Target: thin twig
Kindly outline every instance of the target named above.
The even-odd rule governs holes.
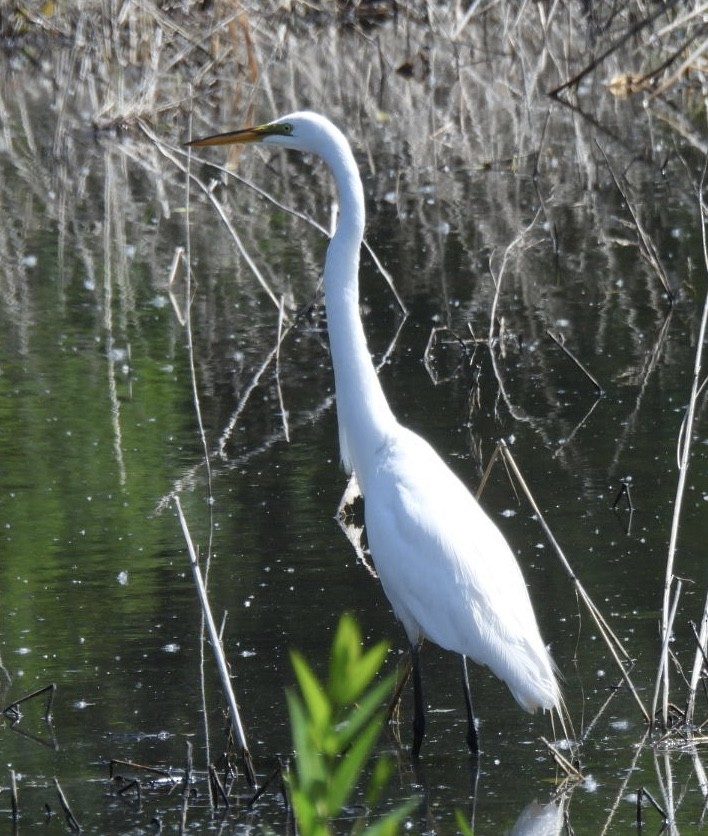
[[[502,262],[496,278],[492,272],[492,277],[495,287],[495,292],[490,312],[490,319],[488,339],[490,350],[495,340],[496,313],[501,291],[503,278],[508,261],[513,250],[521,244],[536,224],[543,210],[539,209],[530,223],[508,245],[505,249],[502,258]],[[490,273],[491,271],[491,258],[490,260]]]
[[[654,13],[648,17],[635,23],[624,31],[621,37],[598,56],[588,65],[575,75],[548,93],[550,97],[563,101],[558,94],[570,87],[577,87],[584,77],[594,70],[625,43],[637,35],[640,31],[653,23],[656,18],[667,12],[668,8],[674,4],[676,0],[668,4],[660,4]]]
[[[674,295],[670,287],[669,279],[658,252],[650,236],[644,227],[626,191],[615,174],[607,156],[600,144],[596,143],[605,160],[606,165],[615,184],[622,197],[626,207],[632,217],[637,233],[640,252],[656,274],[666,293],[670,304],[674,302]]]
[[[564,340],[557,336],[549,329],[547,329],[546,333],[556,344],[572,361],[591,382],[600,396],[604,394],[603,388],[592,374],[566,346]]]

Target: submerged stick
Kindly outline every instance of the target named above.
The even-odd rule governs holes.
[[[226,809],[230,809],[230,802],[226,791],[218,775],[216,768],[213,764],[209,764],[208,771],[211,802],[213,808],[218,810],[220,798],[222,800]]]
[[[140,781],[137,779],[132,779],[123,786],[117,791],[117,795],[124,798],[130,791],[135,790],[136,796],[136,801],[139,808],[142,803],[142,790]]]
[[[182,834],[186,831],[188,807],[189,807],[190,789],[192,777],[192,768],[193,764],[192,757],[192,746],[191,741],[186,740],[186,762],[182,785],[182,803],[180,825],[179,833]]]
[[[584,777],[582,773],[563,755],[559,752],[557,748],[543,736],[539,739],[546,746],[557,765],[566,775],[567,777],[577,781],[582,781]]]
[[[12,820],[14,825],[18,824],[19,814],[18,795],[17,790],[15,769],[9,769],[10,779],[11,802],[12,816]]]
[[[275,779],[280,778],[281,780],[281,793],[284,801],[287,805],[288,800],[283,781],[283,775],[285,771],[282,764],[279,759],[277,767],[267,776],[262,785],[251,798],[247,801],[247,808],[251,809],[269,787]]]
[[[51,720],[53,703],[56,690],[56,683],[50,683],[50,684],[34,691],[7,705],[2,711],[3,714],[14,722],[19,721],[21,714],[19,706],[44,694],[48,694],[44,718],[48,723]]]
[[[75,832],[80,832],[81,828],[78,821],[74,815],[65,796],[57,778],[55,776],[54,781],[58,795],[60,804],[65,814],[69,828]]]
[[[123,760],[114,758],[109,761],[109,776],[111,779],[115,777],[115,767],[124,767],[130,769],[149,773],[160,777],[174,780],[172,773],[168,770],[149,766],[130,761]]]
[[[230,710],[230,719],[234,736],[242,751],[247,779],[251,787],[256,787],[256,782],[252,762],[231,681],[227,664],[214,620],[211,611],[196,553],[182,509],[179,497],[174,497],[175,504],[187,546],[193,575],[210,639],[223,690]]]

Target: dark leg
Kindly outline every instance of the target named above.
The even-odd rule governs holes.
[[[411,652],[413,672],[414,696],[413,742],[412,755],[414,759],[418,759],[425,731],[425,712],[423,699],[419,657],[420,649],[420,645],[411,646]]]
[[[466,658],[463,654],[461,657],[463,691],[466,705],[468,724],[467,742],[471,753],[475,755],[479,754],[479,743],[474,714],[466,662]]]

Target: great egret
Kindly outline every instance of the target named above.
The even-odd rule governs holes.
[[[477,737],[463,658],[488,666],[505,683],[520,706],[531,713],[538,708],[560,710],[561,698],[553,663],[542,640],[522,573],[504,537],[461,481],[423,438],[397,422],[387,401],[369,353],[359,311],[358,267],[365,222],[363,187],[351,148],[341,131],[322,115],[299,111],[263,125],[192,141],[192,147],[256,142],[318,155],[329,166],[337,187],[340,208],[338,225],[327,250],[324,272],[324,285],[330,348],[334,372],[341,457],[346,470],[354,473],[364,498],[365,524],[371,553],[384,590],[395,613],[405,629],[412,651],[414,682],[413,757],[420,753],[425,725],[419,653],[424,638],[462,656],[470,749],[477,750]]]

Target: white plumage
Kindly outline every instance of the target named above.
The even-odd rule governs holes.
[[[460,480],[424,439],[400,426],[387,444],[377,452],[378,469],[364,492],[366,526],[370,549],[384,589],[413,646],[425,637],[442,647],[488,666],[508,687],[519,704],[527,711],[556,708],[559,696],[553,666],[539,633],[528,592],[516,560],[501,533]]]
[[[561,708],[561,699],[552,661],[542,641],[522,573],[502,534],[462,483],[427,442],[397,422],[387,402],[369,353],[359,313],[358,279],[359,255],[365,220],[363,187],[351,149],[343,134],[325,117],[302,111],[261,126],[196,141],[195,146],[257,141],[319,155],[332,171],[337,187],[340,209],[339,223],[328,249],[324,273],[325,300],[335,381],[341,453],[346,469],[354,471],[364,497],[366,529],[372,556],[386,594],[413,648],[415,708],[413,753],[417,755],[422,742],[424,719],[417,650],[423,638],[488,667],[506,683],[518,703],[526,710]],[[470,746],[476,746],[476,734],[469,700]]]

